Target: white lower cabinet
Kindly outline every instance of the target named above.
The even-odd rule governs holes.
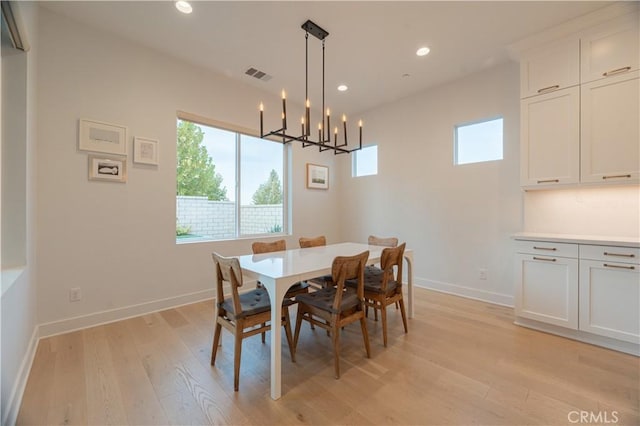
[[[617,247],[595,246],[583,246],[588,249],[585,254],[581,249],[579,288],[579,329],[584,331],[633,343],[640,344],[640,274],[638,270],[638,250]],[[583,259],[583,255],[591,258]],[[593,255],[599,253],[603,255]]]
[[[517,240],[516,273],[515,315],[522,320],[516,322],[522,325],[538,327],[527,323],[522,318],[565,328],[568,333],[557,332],[563,335],[618,349],[619,345],[610,345],[606,339],[600,342],[588,337],[596,335],[635,345],[635,349],[623,349],[638,353],[640,342],[640,248],[628,247]]]
[[[519,283],[517,290],[515,308],[518,316],[573,329],[578,329],[578,260],[574,258],[559,257],[545,254],[521,253],[516,255]]]

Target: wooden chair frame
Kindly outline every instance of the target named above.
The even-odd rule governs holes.
[[[338,380],[340,376],[339,355],[339,344],[340,330],[345,326],[356,321],[360,322],[367,358],[370,358],[370,346],[364,311],[364,302],[363,273],[370,252],[366,251],[358,255],[346,257],[340,256],[335,258],[332,265],[332,276],[335,286],[320,291],[335,292],[331,311],[323,309],[304,303],[304,298],[299,298],[295,334],[293,339],[294,351],[297,346],[301,324],[303,320],[325,329],[331,335],[333,345],[335,376]],[[359,303],[344,312],[340,308],[347,279],[357,279],[359,283],[356,292]]]
[[[214,337],[212,346],[211,365],[214,365],[220,340],[222,326],[233,334],[235,339],[234,354],[234,390],[238,392],[241,352],[243,339],[259,333],[263,333],[271,329],[271,309],[251,315],[243,315],[240,299],[239,289],[243,284],[242,272],[238,259],[224,257],[216,253],[212,253],[215,266],[217,303],[216,308]],[[288,309],[283,309],[282,324],[284,326],[292,361],[295,362],[295,352],[292,339]],[[224,299],[223,281],[229,282],[231,289],[231,298],[233,306],[233,312],[228,311],[223,307]]]

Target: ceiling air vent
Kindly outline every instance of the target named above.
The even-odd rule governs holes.
[[[263,81],[269,81],[272,77],[264,72],[251,67],[245,71],[245,75],[246,74],[253,77]]]

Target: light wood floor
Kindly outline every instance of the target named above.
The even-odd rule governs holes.
[[[342,335],[341,380],[334,380],[331,342],[322,329],[311,330],[304,323],[297,354],[297,364],[291,363],[283,346],[283,397],[276,402],[269,398],[269,339],[263,346],[258,335],[244,341],[239,392],[233,393],[233,342],[225,331],[215,368],[209,365],[213,326],[213,301],[203,302],[42,340],[29,378],[17,424],[115,424],[119,425],[172,424],[260,424],[271,425],[294,424],[412,424],[489,424],[570,424],[569,413],[582,410],[601,416],[599,421],[618,419],[617,424],[639,425],[639,358],[515,326],[512,309],[428,291],[416,289],[416,318],[409,320],[409,334],[403,334],[400,313],[390,306],[389,346],[385,350],[381,341],[381,326],[370,318],[368,322],[372,344],[372,358],[366,359],[358,323],[347,327]]]

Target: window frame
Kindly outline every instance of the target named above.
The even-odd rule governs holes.
[[[283,194],[282,217],[282,231],[275,233],[245,234],[240,234],[242,201],[241,194],[242,189],[241,182],[241,160],[242,156],[241,145],[241,135],[247,136],[265,140],[283,145],[280,141],[274,138],[263,138],[253,129],[213,119],[182,111],[177,111],[176,120],[188,121],[195,124],[235,133],[235,147],[236,151],[235,164],[235,185],[234,192],[236,199],[234,212],[235,216],[235,236],[231,238],[223,238],[219,239],[208,237],[194,239],[176,240],[176,244],[204,243],[214,241],[222,241],[252,239],[270,236],[284,236],[291,235],[291,216],[290,183],[289,174],[291,165],[289,159],[291,155],[289,144],[284,144],[282,152],[282,184]],[[175,139],[177,145],[177,126]],[[176,210],[173,215],[177,216]]]
[[[491,162],[504,160],[504,115],[495,115],[477,120],[454,124],[453,135],[453,166],[461,166]],[[459,160],[459,156],[458,129],[464,127],[472,126],[474,125],[492,122],[501,119],[502,123],[501,154],[500,158],[494,158],[485,160],[460,163]]]

